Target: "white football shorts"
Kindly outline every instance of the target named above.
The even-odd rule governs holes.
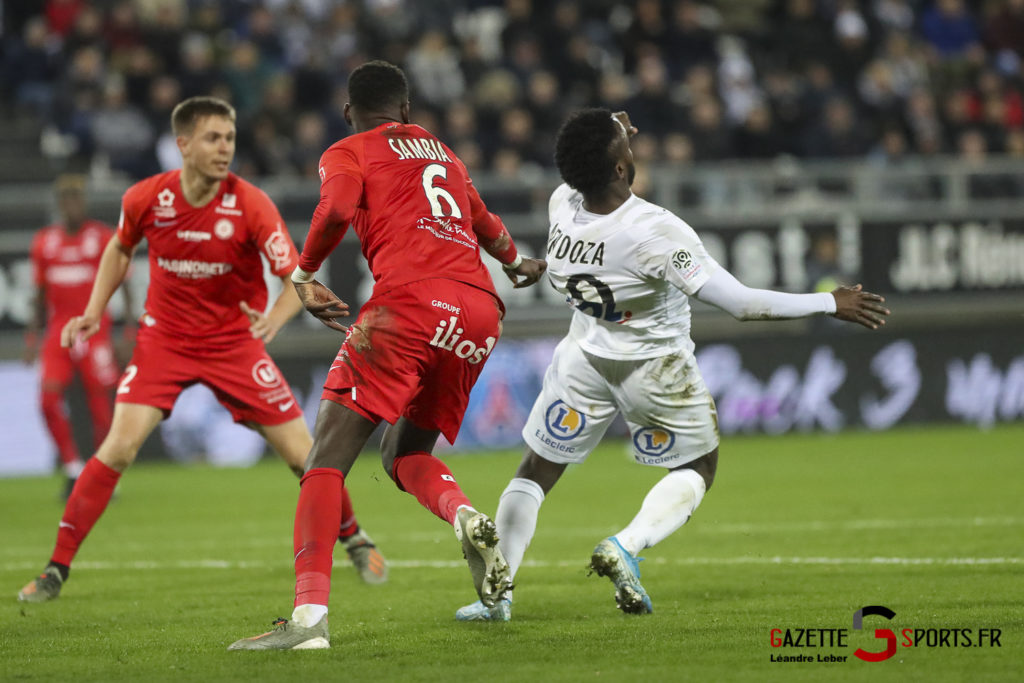
[[[696,459],[712,451],[719,443],[717,411],[692,354],[679,353],[653,359],[635,360],[614,360],[597,357],[587,353],[573,340],[567,337],[556,347],[551,364],[546,372],[541,393],[536,400],[522,433],[526,444],[535,452],[551,462],[571,464],[582,463],[598,444],[617,413],[621,411],[630,431],[636,461],[643,464],[674,468]]]

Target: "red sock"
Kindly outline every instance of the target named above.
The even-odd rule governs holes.
[[[421,504],[442,519],[453,525],[458,507],[462,505],[471,505],[452,475],[450,469],[440,460],[427,452],[411,452],[396,458],[393,467],[394,478],[401,488],[416,497]]]
[[[346,486],[342,491],[341,510],[341,521],[338,536],[342,541],[354,535],[359,529],[352,505],[350,496]]]
[[[79,460],[78,451],[73,438],[71,426],[65,409],[64,398],[62,392],[43,390],[41,394],[41,406],[46,424],[57,448],[60,461],[63,465],[68,465]]]
[[[76,483],[68,500],[58,531],[56,546],[50,561],[69,566],[79,547],[104,511],[119,480],[121,474],[93,457],[86,464]]]
[[[113,414],[113,402],[112,392],[109,387],[100,385],[85,387],[86,398],[88,407],[92,420],[92,434],[96,449],[103,442],[110,428]]]
[[[341,520],[344,477],[340,471],[332,468],[315,468],[308,471],[302,478],[294,528],[293,547],[295,554],[296,595],[294,605],[310,604],[327,605],[330,591],[330,580],[334,545],[337,539]]]

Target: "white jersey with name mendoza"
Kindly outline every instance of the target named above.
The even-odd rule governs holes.
[[[623,359],[651,358],[678,352],[691,353],[689,296],[698,291],[718,265],[710,258],[695,231],[673,213],[633,195],[610,215],[595,214],[584,210],[582,195],[563,184],[554,192],[549,203],[550,227],[547,250],[548,272],[552,285],[576,307],[569,333],[587,352],[604,358]]]
[[[698,292],[718,266],[691,227],[673,213],[633,195],[609,215],[595,214],[584,209],[582,195],[564,184],[555,190],[549,203],[548,274],[551,283],[575,309],[568,335],[558,346],[522,436],[536,453],[556,463],[581,463],[596,446],[619,410],[629,426],[637,462],[674,468],[712,451],[718,444],[717,414],[693,358],[688,296]]]

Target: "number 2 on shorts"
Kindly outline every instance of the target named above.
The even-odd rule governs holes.
[[[129,384],[134,378],[138,371],[138,366],[131,364],[126,367],[124,375],[118,386],[117,394],[124,394],[130,392]]]

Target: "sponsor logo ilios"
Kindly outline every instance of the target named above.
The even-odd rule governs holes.
[[[497,341],[495,337],[487,337],[483,347],[468,339],[459,340],[464,328],[458,327],[458,320],[457,316],[452,316],[447,320],[440,320],[436,326],[435,333],[429,344],[440,349],[453,352],[457,357],[464,359],[471,364],[477,364],[481,362],[489,355]]]

